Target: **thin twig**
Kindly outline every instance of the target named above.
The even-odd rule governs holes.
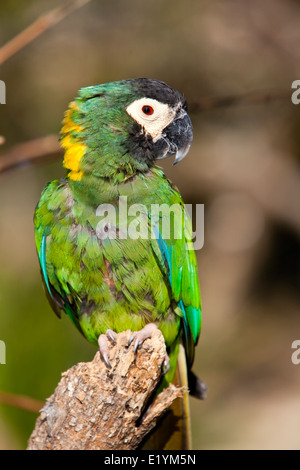
[[[44,405],[44,402],[41,401],[27,396],[22,395],[18,395],[6,392],[1,391],[0,394],[0,403],[4,403],[5,404],[23,409],[31,412],[38,413]]]
[[[212,109],[228,107],[243,105],[260,104],[268,103],[274,101],[286,99],[290,99],[291,94],[291,90],[286,91],[279,90],[281,91],[267,92],[260,92],[256,91],[243,94],[239,95],[232,95],[220,97],[202,98],[195,102],[192,102],[189,106],[190,111],[204,111]]]
[[[59,137],[56,135],[49,135],[44,137],[35,139],[24,143],[17,144],[0,156],[0,174],[10,169],[24,165],[34,161],[37,163],[42,163],[45,161],[45,157],[50,156],[55,156],[55,158],[62,153],[59,143]]]
[[[63,19],[72,12],[90,2],[90,0],[74,0],[72,1],[68,1],[61,6],[50,11],[42,15],[29,26],[16,36],[0,48],[0,65],[2,64],[36,38]]]
[[[59,137],[54,135],[47,136],[16,145],[0,155],[0,173],[12,168],[27,164],[33,161],[38,162],[48,155],[55,158],[61,155],[62,151],[59,145]],[[290,92],[284,91],[280,91],[270,93],[256,92],[239,95],[234,95],[226,97],[203,98],[190,104],[190,111],[199,112],[222,107],[229,107],[239,105],[244,105],[266,103],[277,100],[284,99],[290,96]]]

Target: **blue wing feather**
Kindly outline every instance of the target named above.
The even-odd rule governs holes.
[[[61,310],[65,311],[74,323],[76,327],[80,329],[79,326],[76,313],[65,296],[63,296],[50,284],[47,271],[46,260],[46,246],[47,234],[44,234],[42,238],[40,249],[38,254],[42,276],[45,286],[46,286],[49,302],[57,316],[60,317]]]
[[[42,238],[40,250],[38,254],[41,269],[45,284],[47,288],[49,295],[52,297],[51,289],[50,288],[48,276],[46,266],[46,241],[47,235],[44,234]]]

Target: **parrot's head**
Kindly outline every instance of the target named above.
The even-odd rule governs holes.
[[[193,136],[192,124],[187,113],[187,103],[182,95],[163,82],[150,79],[131,79],[83,88],[79,91],[79,95],[71,104],[65,115],[62,131],[62,144],[65,149],[64,165],[69,171],[69,179],[80,180],[86,174],[91,174],[102,177],[131,176],[138,172],[145,172],[155,164],[155,160],[175,155],[174,165],[183,159],[189,150]]]

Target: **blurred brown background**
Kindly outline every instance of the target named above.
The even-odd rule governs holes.
[[[267,94],[286,93],[286,98],[250,100],[243,104],[217,107],[191,112],[194,129],[194,142],[187,158],[173,169],[171,160],[163,163],[166,173],[181,190],[186,203],[205,203],[205,247],[197,253],[204,314],[202,335],[198,347],[194,369],[209,386],[208,399],[202,403],[191,398],[194,449],[300,449],[300,367],[291,362],[291,343],[300,337],[299,293],[300,171],[300,108],[291,103],[291,83],[300,77],[300,4],[294,0],[239,0],[158,0],[150,1],[93,0],[72,13],[5,62],[0,68],[0,79],[5,81],[7,89],[6,104],[0,106],[0,133],[7,141],[0,149],[3,155],[15,144],[51,134],[58,134],[64,111],[80,87],[127,78],[144,77],[160,79],[184,93],[190,104],[208,97],[222,97],[260,92]],[[90,360],[95,351],[78,333],[66,317],[59,321],[52,312],[43,293],[35,250],[32,217],[43,186],[49,181],[64,175],[60,157],[1,173],[0,178],[0,340],[5,341],[7,350],[6,364],[0,364],[0,390],[43,400],[53,392],[62,371],[79,361]],[[63,3],[49,0],[2,0],[0,4],[0,44],[4,44],[43,13]],[[0,403],[0,449],[24,449],[36,418],[35,414]]]

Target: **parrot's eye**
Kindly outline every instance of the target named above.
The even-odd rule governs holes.
[[[148,105],[144,105],[142,108],[143,113],[149,116],[150,115],[152,115],[154,111],[153,107]]]
[[[163,103],[155,99],[148,97],[143,97],[132,102],[127,106],[126,111],[152,138],[155,141],[160,138],[164,129],[173,121],[176,115],[176,109],[170,107],[167,103]]]

